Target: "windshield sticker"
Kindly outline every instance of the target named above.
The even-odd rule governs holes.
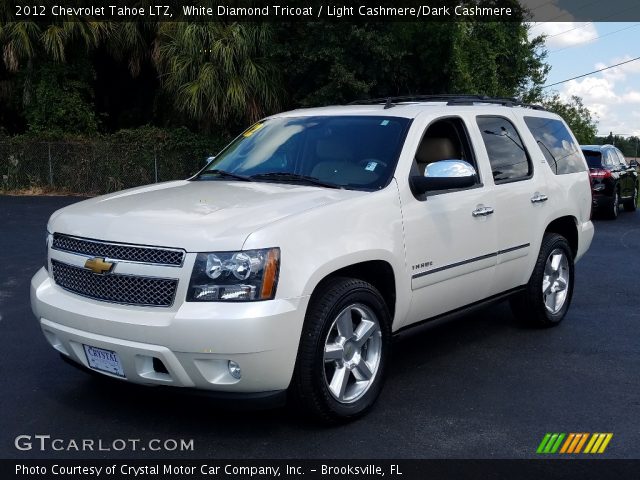
[[[381,126],[385,126],[389,124],[389,120],[382,120],[380,124]]]
[[[371,161],[366,165],[365,170],[373,172],[377,166],[378,163],[374,161]]]
[[[246,139],[252,135],[257,131],[263,127],[265,125],[262,123],[256,123],[251,127],[244,132],[243,135]]]

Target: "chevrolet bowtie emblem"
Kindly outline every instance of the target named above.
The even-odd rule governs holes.
[[[99,274],[103,274],[111,271],[115,264],[115,263],[108,262],[103,258],[97,257],[93,257],[95,258],[88,259],[85,263],[84,267],[90,270],[94,273]]]

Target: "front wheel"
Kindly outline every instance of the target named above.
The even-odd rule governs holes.
[[[357,279],[335,278],[322,285],[312,298],[306,316],[291,388],[291,393],[295,402],[307,412],[326,422],[348,421],[362,415],[372,407],[381,390],[390,351],[391,321],[386,304],[377,289],[368,283]]]
[[[510,301],[512,310],[517,319],[531,326],[544,327],[554,326],[560,323],[568,310],[572,298],[574,278],[574,265],[573,256],[569,245],[565,238],[555,233],[548,233],[544,235],[540,251],[531,277],[523,292],[516,294]]]

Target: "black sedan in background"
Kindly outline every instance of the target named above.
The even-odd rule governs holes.
[[[580,145],[588,164],[593,196],[593,210],[604,214],[608,217],[614,219],[618,216],[620,203],[622,203],[626,211],[635,211],[637,203],[639,186],[637,168],[638,164],[635,159],[628,163],[623,154],[614,145]]]

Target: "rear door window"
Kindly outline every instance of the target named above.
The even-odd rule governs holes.
[[[529,178],[533,172],[530,160],[520,136],[512,123],[504,117],[481,116],[476,119],[488,154],[495,183],[504,183]]]

